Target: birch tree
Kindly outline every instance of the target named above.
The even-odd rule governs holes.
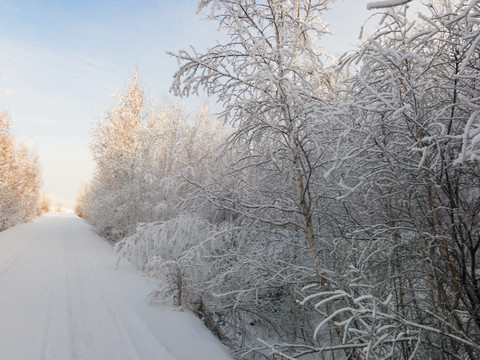
[[[142,219],[154,219],[153,210],[148,198],[153,192],[146,190],[150,184],[147,172],[157,141],[152,135],[158,115],[153,109],[144,94],[144,90],[138,80],[138,74],[134,73],[123,93],[117,97],[115,105],[112,110],[106,112],[104,118],[97,121],[92,132],[92,138],[91,147],[97,166],[91,188],[87,195],[88,208],[84,211],[91,223],[95,225],[102,235],[114,241],[133,233],[136,225]]]
[[[118,96],[113,109],[106,111],[104,117],[96,122],[92,132],[91,148],[97,165],[92,182],[83,190],[78,202],[77,213],[87,218],[102,235],[115,242],[135,234],[138,223],[151,223],[170,220],[181,211],[181,199],[186,197],[191,187],[189,181],[202,182],[213,169],[209,163],[218,139],[223,139],[224,127],[211,120],[207,106],[202,106],[197,112],[187,111],[180,102],[174,103],[165,102],[157,108],[149,102],[135,72],[121,95]]]
[[[235,131],[230,140],[230,145],[242,144],[244,153],[234,165],[232,173],[258,172],[260,176],[269,176],[270,189],[253,188],[246,194],[255,192],[258,203],[252,199],[234,199],[242,214],[255,217],[276,225],[293,225],[303,229],[312,257],[320,270],[320,261],[313,228],[316,195],[311,188],[311,176],[321,165],[321,157],[310,134],[317,133],[317,120],[321,115],[318,111],[322,104],[324,94],[328,94],[330,85],[328,74],[323,70],[322,53],[317,46],[317,40],[327,31],[319,18],[326,9],[328,1],[200,1],[200,9],[211,6],[211,18],[217,21],[230,37],[228,44],[220,44],[210,49],[204,54],[182,51],[175,55],[182,61],[172,88],[176,94],[188,95],[202,87],[210,94],[218,97],[225,105],[225,110],[221,115],[235,126]],[[264,209],[270,209],[277,214],[271,219]],[[223,196],[224,206],[228,207],[228,196]],[[235,185],[230,191],[235,192]],[[254,184],[244,184],[248,187]]]

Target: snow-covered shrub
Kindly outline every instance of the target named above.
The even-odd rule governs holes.
[[[221,243],[221,237],[222,231],[208,221],[195,214],[181,214],[168,221],[144,224],[139,224],[136,232],[132,236],[125,238],[116,244],[115,251],[121,256],[127,259],[141,269],[150,277],[158,281],[158,289],[149,296],[151,301],[170,301],[175,305],[192,311],[220,338],[224,337],[220,325],[221,319],[215,311],[218,304],[213,299],[210,287],[212,281],[223,268],[218,268],[216,256],[224,256],[222,248],[225,244]]]
[[[139,224],[135,233],[131,236],[125,238],[116,244],[115,251],[152,277],[159,280],[159,294],[161,299],[173,299],[174,304],[178,306],[189,306],[194,303],[201,294],[197,293],[197,286],[204,283],[210,270],[205,261],[203,252],[215,241],[215,227],[205,220],[196,215],[182,214],[168,221]]]

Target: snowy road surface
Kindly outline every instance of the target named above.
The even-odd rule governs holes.
[[[59,360],[135,360],[139,359],[152,360],[172,359],[185,360],[202,360],[231,359],[223,347],[203,326],[193,315],[184,312],[173,311],[166,307],[146,304],[145,299],[153,287],[127,264],[123,260],[116,271],[116,258],[110,245],[94,233],[91,227],[74,215],[64,214],[48,214],[28,224],[21,225],[0,233],[0,360],[54,359]]]

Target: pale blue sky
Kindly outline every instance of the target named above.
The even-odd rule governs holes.
[[[151,97],[159,101],[164,96],[174,98],[169,92],[172,77],[177,65],[176,60],[165,54],[166,50],[174,51],[192,45],[202,50],[217,39],[216,24],[203,20],[203,15],[196,15],[197,0],[84,0],[80,1],[0,0],[0,92],[9,91],[9,95],[0,95],[0,108],[8,107],[11,113],[14,132],[20,140],[30,138],[40,158],[44,181],[44,190],[66,199],[74,200],[80,181],[88,179],[94,167],[89,150],[89,131],[95,116],[100,116],[102,109],[112,105],[112,94],[120,92],[128,80],[128,76],[136,67]],[[331,52],[340,52],[351,48],[357,40],[360,26],[371,13],[366,10],[367,0],[338,0],[326,18],[333,35],[322,44]],[[185,100],[188,107],[196,107],[203,99]]]

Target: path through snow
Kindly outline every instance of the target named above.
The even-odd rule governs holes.
[[[116,271],[116,258],[110,245],[93,232],[91,227],[74,215],[64,214],[48,214],[28,224],[21,225],[0,233],[0,360],[141,360],[202,360],[231,359],[223,347],[203,326],[193,315],[183,312],[173,311],[166,307],[148,305],[145,300],[147,296],[154,288],[123,260]]]

